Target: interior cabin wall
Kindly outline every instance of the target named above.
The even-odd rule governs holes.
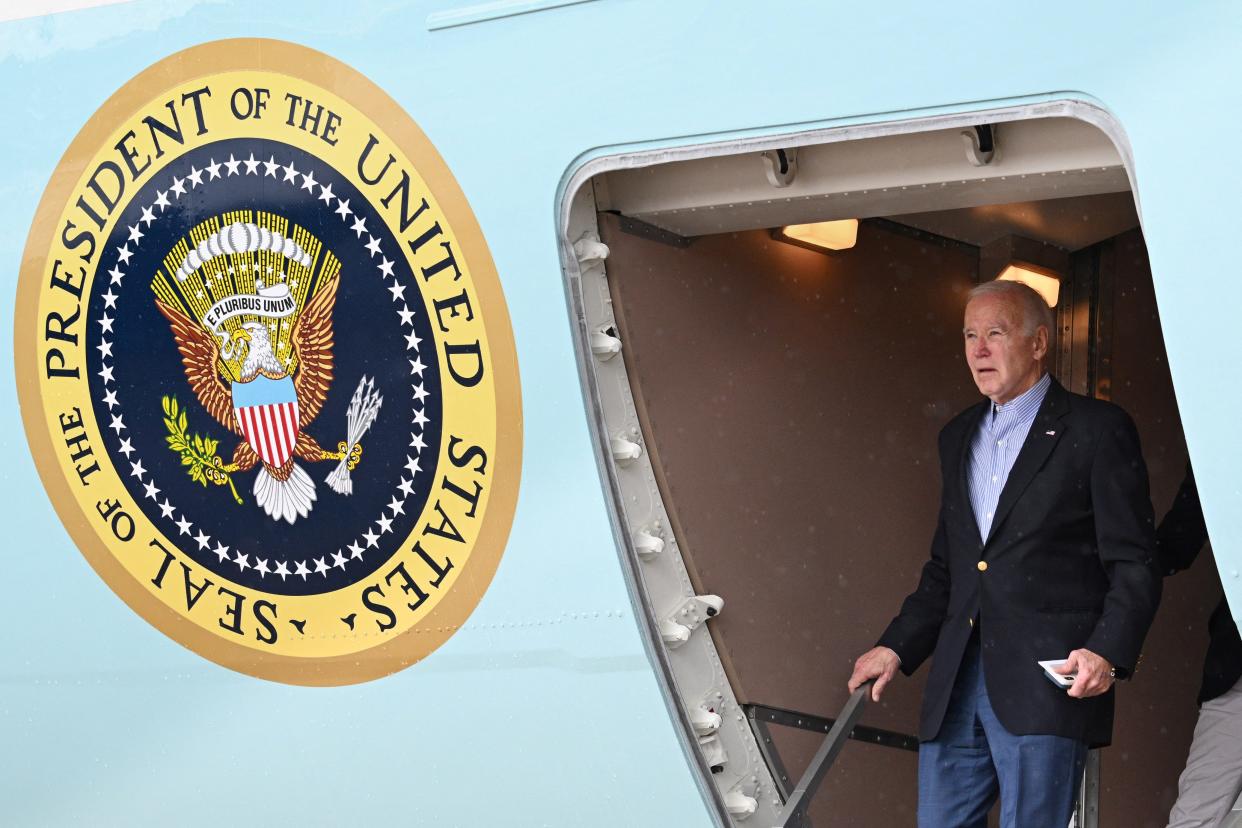
[[[616,215],[600,214],[600,234],[611,249],[608,266],[614,309],[648,450],[696,589],[724,597],[724,612],[709,624],[739,700],[833,717],[848,698],[845,688],[854,657],[870,647],[915,585],[931,539],[940,491],[936,436],[948,418],[978,398],[961,353],[963,295],[976,283],[978,253],[970,246],[915,236],[885,223],[862,222],[855,249],[831,256],[778,242],[762,231],[699,237],[684,249],[621,231]],[[873,825],[878,811],[905,825],[914,819],[916,754],[851,742],[830,776],[815,810],[832,801],[831,825]],[[881,705],[868,708],[864,720],[871,726],[913,734],[926,669],[893,684]],[[821,737],[777,727],[773,737],[794,779],[805,769]]]

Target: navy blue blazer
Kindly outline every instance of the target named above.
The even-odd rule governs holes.
[[[1090,699],[1073,699],[1044,676],[1036,661],[1066,657],[1071,650],[1085,648],[1109,660],[1123,677],[1133,671],[1159,602],[1162,581],[1155,560],[1155,532],[1146,471],[1134,422],[1119,406],[1071,393],[1053,381],[1003,488],[988,539],[981,541],[967,489],[971,440],[991,402],[985,400],[956,416],[939,434],[942,480],[941,509],[930,553],[919,582],[878,642],[899,654],[902,671],[908,675],[935,653],[922,705],[919,734],[924,741],[937,737],[966,646],[977,626],[988,697],[1000,722],[1013,734],[1056,734],[1100,746],[1111,742],[1115,690]]]

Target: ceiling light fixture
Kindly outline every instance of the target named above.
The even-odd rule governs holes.
[[[856,245],[859,222],[857,218],[792,225],[773,231],[773,237],[791,244],[823,252],[828,251],[836,252],[852,248]]]
[[[1060,278],[1053,270],[1039,268],[1023,263],[1010,263],[997,278],[1001,280],[1019,281],[1038,292],[1050,308],[1055,307],[1059,299],[1060,285]]]
[[[991,278],[1022,282],[1038,292],[1050,308],[1055,308],[1060,298],[1061,282],[1070,272],[1070,256],[1067,250],[1051,243],[1014,235],[1007,235],[987,243],[980,248],[979,269],[980,278],[985,281]],[[1075,301],[1071,290],[1068,300]]]

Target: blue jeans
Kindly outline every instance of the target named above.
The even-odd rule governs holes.
[[[938,738],[920,745],[918,825],[922,828],[986,828],[988,812],[1000,794],[1002,828],[1068,828],[1086,758],[1087,746],[1081,741],[1053,735],[1014,736],[1002,726],[991,707],[986,690],[977,632],[966,650]],[[1036,673],[1031,681],[1043,680]]]

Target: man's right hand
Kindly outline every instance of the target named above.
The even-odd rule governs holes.
[[[885,687],[894,676],[899,668],[900,660],[896,652],[887,647],[880,646],[872,649],[857,659],[852,675],[848,683],[848,689],[851,694],[868,680],[875,679],[871,692],[872,700],[878,702]]]

